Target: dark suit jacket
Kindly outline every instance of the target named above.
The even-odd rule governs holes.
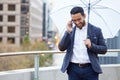
[[[88,53],[90,61],[91,61],[92,67],[94,71],[98,73],[102,73],[102,72],[99,62],[98,58],[98,54],[105,54],[107,51],[107,49],[104,38],[103,37],[102,33],[100,28],[96,27],[93,25],[89,23],[88,26],[87,37],[91,40],[92,44],[92,47],[91,48],[87,48]],[[67,50],[64,58],[63,64],[61,70],[63,72],[65,72],[66,71],[68,66],[71,59],[71,57],[73,53],[74,37],[76,29],[76,27],[74,27],[72,32],[70,34],[67,32],[66,31],[58,46],[59,50],[62,51],[63,51]]]

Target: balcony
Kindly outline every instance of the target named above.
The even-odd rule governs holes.
[[[26,69],[13,70],[7,71],[1,71],[0,74],[0,80],[67,80],[67,76],[66,74],[61,72],[60,70],[60,66],[43,67],[39,67],[39,62],[38,64],[39,59],[39,55],[37,54],[59,54],[64,53],[66,52],[52,51],[30,51],[26,52],[16,52],[4,53],[0,53],[0,57],[16,56],[25,55],[34,55],[34,62],[35,60],[34,64],[35,62],[34,68]],[[102,64],[104,65],[100,65],[102,66],[103,74],[100,74],[100,79],[98,80],[120,80],[120,64]],[[115,54],[117,52],[119,54],[118,52],[120,52],[120,50],[114,49],[116,50],[108,50],[108,53],[113,54]]]

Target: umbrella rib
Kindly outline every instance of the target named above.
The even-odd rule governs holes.
[[[107,25],[106,21],[104,19],[100,14],[93,10],[92,10],[95,14],[99,16],[105,23]]]
[[[100,2],[102,0],[98,0],[94,2],[91,4],[91,8],[92,7]]]
[[[85,4],[85,1],[79,0],[87,7],[89,6],[86,4],[87,2]]]
[[[93,12],[101,18],[106,25],[107,25],[107,24],[103,17],[98,13],[96,11],[92,10]],[[113,36],[112,32],[111,31],[108,26],[107,26],[109,31],[112,36]]]
[[[70,5],[63,7],[56,10],[50,13],[52,14],[63,9],[71,6],[76,6],[74,5]],[[82,5],[80,4],[75,4],[78,5]]]
[[[91,9],[109,9],[119,14],[120,14],[120,12],[118,12],[118,11],[111,8],[99,5],[96,5],[100,7],[94,7]]]

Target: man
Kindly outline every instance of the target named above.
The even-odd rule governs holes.
[[[74,7],[71,11],[71,19],[72,20],[68,21],[67,28],[67,30],[64,35],[58,46],[61,52],[67,50],[65,55],[63,64],[61,69],[63,73],[64,72],[67,70],[68,78],[70,80],[98,80],[99,76],[99,73],[103,73],[102,72],[98,59],[98,54],[105,54],[107,52],[107,48],[100,28],[96,27],[95,26],[91,24],[86,22],[85,20],[86,16],[82,7]],[[72,27],[74,23],[75,25],[76,26]]]

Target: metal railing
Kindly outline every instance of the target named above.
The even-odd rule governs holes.
[[[50,51],[32,51],[18,52],[10,52],[4,53],[0,53],[0,57],[14,56],[23,55],[35,55],[34,58],[34,64],[35,62],[34,67],[35,71],[34,72],[34,80],[39,80],[39,54],[57,54],[64,53],[66,52],[62,52],[58,50],[54,50]],[[120,49],[110,49],[106,52],[120,52]]]

